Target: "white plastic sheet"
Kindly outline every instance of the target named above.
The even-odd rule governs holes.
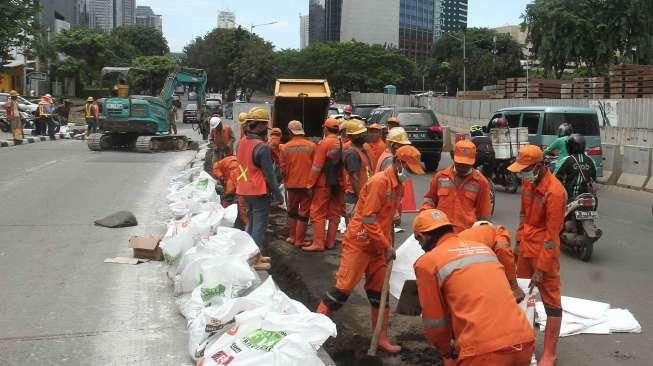
[[[424,254],[424,252],[419,244],[412,234],[404,242],[397,250],[396,254],[396,258],[393,264],[390,280],[390,292],[395,298],[399,299],[405,280],[414,280],[416,279],[413,266],[417,259]]]

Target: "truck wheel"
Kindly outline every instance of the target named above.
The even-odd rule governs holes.
[[[429,154],[424,157],[424,163],[426,172],[433,172],[437,171],[440,162],[441,156],[440,154]]]
[[[581,260],[585,262],[589,262],[593,253],[593,242],[589,240],[586,238],[582,247],[580,248],[578,253]]]

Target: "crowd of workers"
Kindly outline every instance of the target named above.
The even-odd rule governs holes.
[[[452,152],[453,165],[435,173],[413,226],[414,236],[426,253],[414,264],[426,338],[442,355],[447,365],[529,365],[534,349],[534,331],[518,304],[525,296],[515,278],[531,278],[531,287],[538,287],[547,315],[544,344],[539,366],[554,365],[562,314],[559,271],[560,239],[567,193],[546,165],[543,151],[535,145],[524,146],[509,169],[522,179],[520,221],[513,253],[511,235],[505,227],[491,222],[491,190],[489,181],[474,168],[477,146],[465,139],[456,143]],[[286,144],[281,143],[282,130],[269,128],[268,111],[255,108],[239,116],[242,133],[235,156],[233,130],[214,122],[211,140],[220,157],[213,166],[213,173],[221,184],[224,205],[239,203],[239,221],[259,246],[263,246],[271,207],[284,201],[279,183],[285,187],[288,222],[288,243],[308,252],[319,252],[336,248],[339,218],[346,217],[347,227],[341,242],[340,262],[333,287],[326,292],[316,311],[328,315],[342,307],[358,283],[365,277],[364,287],[371,307],[371,323],[376,325],[384,277],[390,261],[395,258],[394,227],[401,222],[401,202],[405,185],[413,174],[423,174],[419,151],[412,146],[405,132],[394,119],[386,134],[380,125],[365,126],[363,120],[328,118],[323,125],[323,139],[316,144],[306,138],[301,121],[290,121],[287,127],[290,138]],[[402,349],[388,338],[389,311],[385,309],[378,347],[389,353],[398,353]],[[254,267],[269,268],[268,259],[260,257]],[[312,240],[306,240],[309,222],[313,230]]]

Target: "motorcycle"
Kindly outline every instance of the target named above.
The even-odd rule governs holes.
[[[597,209],[598,203],[596,195],[591,193],[582,193],[567,204],[565,214],[565,220],[563,230],[560,235],[561,243],[563,246],[570,250],[584,262],[588,262],[592,256],[594,243],[599,240],[602,235],[602,230],[598,228],[596,224],[598,217]]]

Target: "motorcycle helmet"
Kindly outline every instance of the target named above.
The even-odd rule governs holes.
[[[584,136],[580,134],[571,134],[566,141],[566,147],[569,154],[581,154],[585,152],[586,144]]]
[[[572,134],[573,133],[573,129],[571,125],[570,124],[565,122],[558,126],[558,135],[559,137],[568,136]]]

